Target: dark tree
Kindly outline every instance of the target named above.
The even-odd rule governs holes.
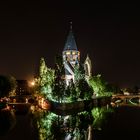
[[[10,77],[5,76],[1,75],[0,76],[0,98],[8,95],[10,91],[14,90],[15,87],[16,89],[16,84],[14,78],[10,76]]]
[[[56,56],[55,65],[55,73],[54,86],[53,91],[54,97],[57,97],[57,99],[60,103],[61,102],[64,94],[65,86],[64,77],[63,79],[64,73],[64,65],[63,64],[62,57],[58,55]]]

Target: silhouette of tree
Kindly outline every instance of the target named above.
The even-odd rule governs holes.
[[[9,91],[10,92],[15,89],[17,85],[16,86],[16,81],[14,77],[10,76],[8,76],[0,75],[0,97],[3,97],[9,95]]]
[[[65,87],[65,83],[63,75],[64,77],[64,67],[62,59],[62,56],[57,55],[55,61],[55,75],[53,90],[52,95],[53,93],[53,98],[55,98],[58,102],[62,102],[64,95]]]

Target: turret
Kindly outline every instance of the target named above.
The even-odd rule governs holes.
[[[88,55],[87,56],[84,63],[85,77],[87,80],[91,77],[92,73],[92,66],[91,61]]]

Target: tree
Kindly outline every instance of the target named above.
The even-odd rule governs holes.
[[[100,107],[94,107],[91,111],[93,118],[94,118],[93,125],[96,129],[101,129],[104,125],[105,127],[109,119],[106,119],[110,117],[109,116],[114,112],[113,108],[108,108],[104,107],[98,108]]]
[[[97,95],[95,96],[109,96],[113,93],[108,89],[108,83],[101,77],[102,76],[98,74],[97,76],[94,76],[89,79],[89,83],[93,89],[95,94]]]
[[[131,89],[133,90],[133,94],[136,95],[137,95],[139,91],[139,87],[137,86],[135,86]]]
[[[82,99],[86,100],[91,99],[93,94],[93,90],[91,86],[90,88],[90,86],[85,79],[81,79],[77,84],[77,90],[79,94],[79,98]]]
[[[52,86],[54,79],[54,70],[51,69],[47,67],[45,61],[43,57],[40,59],[40,62],[39,75],[36,81],[36,89],[38,93],[39,94],[45,97],[50,98],[52,91]]]
[[[87,82],[85,78],[85,74],[84,67],[80,66],[82,65],[79,65],[75,66],[74,74],[75,84],[75,85],[77,93],[75,94],[77,94],[77,98],[83,99],[87,100],[85,99],[91,99],[91,98],[93,94],[93,90]]]
[[[61,56],[57,55],[55,61],[56,61],[55,64],[55,76],[53,89],[53,93],[51,94],[53,94],[53,98],[55,98],[55,100],[59,101],[57,102],[62,102],[63,98],[65,93],[64,94],[65,90],[65,83],[63,75],[64,77],[64,67],[63,63],[62,58]]]
[[[111,84],[107,84],[107,87],[106,85],[107,90],[113,93],[114,94],[123,94],[123,92],[119,87],[119,86]]]
[[[85,79],[85,74],[84,67],[83,67],[80,65],[76,65],[74,68],[74,76],[75,84],[77,84],[81,79]]]
[[[0,97],[3,97],[9,95],[9,91],[10,92],[16,89],[16,85],[17,86],[15,78],[11,76],[6,76],[0,75]]]
[[[8,77],[11,87],[10,95],[15,95],[16,93],[15,92],[17,87],[17,83],[16,78],[12,76],[8,76]]]

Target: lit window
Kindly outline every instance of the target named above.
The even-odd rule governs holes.
[[[69,55],[70,53],[70,51],[67,51],[66,54]]]
[[[73,52],[71,53],[74,55],[77,53]]]

